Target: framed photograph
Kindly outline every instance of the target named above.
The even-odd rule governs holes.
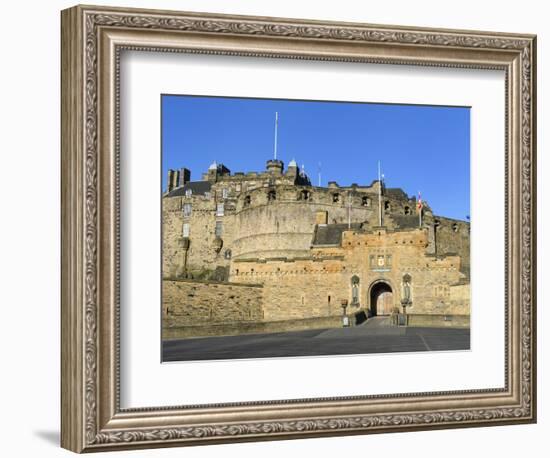
[[[512,34],[99,7],[79,6],[62,11],[62,447],[79,452],[536,422],[536,287],[535,36]]]

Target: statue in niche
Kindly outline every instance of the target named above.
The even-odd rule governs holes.
[[[352,290],[352,300],[351,304],[354,305],[359,305],[359,277],[358,277],[354,275],[352,278],[351,282]]]
[[[403,276],[403,303],[408,304],[412,303],[411,302],[411,277],[408,273]]]

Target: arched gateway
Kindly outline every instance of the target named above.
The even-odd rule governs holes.
[[[393,293],[392,288],[389,283],[383,280],[377,280],[371,285],[369,295],[369,307],[372,315],[390,315],[394,306]]]

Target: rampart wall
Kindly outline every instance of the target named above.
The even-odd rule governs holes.
[[[163,327],[201,326],[206,324],[259,322],[264,320],[263,303],[263,287],[259,285],[206,282],[183,280],[164,280],[162,284],[163,308]]]

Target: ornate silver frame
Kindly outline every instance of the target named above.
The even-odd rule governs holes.
[[[259,440],[266,440],[536,422],[536,237],[535,89],[536,36],[526,35],[418,28],[114,8],[79,6],[62,11],[62,403],[61,446],[77,452]],[[250,403],[121,410],[119,403],[118,306],[118,64],[121,49],[163,52],[182,52],[400,64],[505,70],[506,74],[506,236],[506,386],[502,389],[255,402]]]

